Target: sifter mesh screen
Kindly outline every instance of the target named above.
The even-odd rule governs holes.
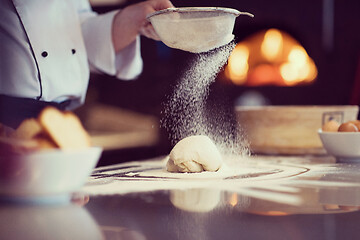
[[[236,17],[242,14],[253,16],[252,14],[247,13],[243,13],[233,9],[219,8],[170,8],[153,13],[148,18],[162,41],[169,47],[197,53],[200,52],[204,52],[229,43],[234,37],[232,33]]]

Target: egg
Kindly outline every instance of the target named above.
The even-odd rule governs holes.
[[[352,120],[354,121],[349,121],[349,122],[354,124],[358,129],[360,132],[360,120]]]
[[[341,124],[338,129],[339,132],[358,132],[359,130],[357,126],[353,123],[349,122],[344,122],[346,123]]]
[[[331,120],[327,122],[322,126],[322,131],[327,132],[337,132],[340,125],[337,121],[333,120]]]

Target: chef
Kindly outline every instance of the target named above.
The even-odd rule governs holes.
[[[1,123],[15,128],[23,119],[37,116],[40,111],[46,106],[51,105],[63,110],[71,110],[81,105],[84,101],[88,85],[90,71],[95,71],[114,76],[123,80],[136,78],[142,71],[142,59],[140,53],[140,34],[153,39],[159,40],[150,23],[146,22],[146,16],[152,12],[173,6],[169,0],[150,0],[131,5],[122,9],[99,15],[92,11],[88,0],[0,0],[0,119]]]

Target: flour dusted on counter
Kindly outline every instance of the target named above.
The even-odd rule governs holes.
[[[237,133],[237,126],[228,119],[228,112],[233,110],[226,110],[217,107],[209,108],[206,104],[210,86],[215,80],[217,75],[226,63],[236,44],[233,40],[227,45],[211,51],[194,55],[195,58],[176,85],[172,94],[165,105],[161,122],[161,126],[169,132],[169,136],[173,146],[180,140],[193,135],[204,135],[210,137],[215,143],[220,150],[222,154],[233,154],[248,155],[248,148],[242,136]]]

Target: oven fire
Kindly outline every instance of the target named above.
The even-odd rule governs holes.
[[[317,68],[314,62],[309,56],[303,46],[291,36],[285,32],[275,29],[269,29],[257,33],[238,43],[230,56],[224,72],[226,78],[236,85],[255,86],[265,85],[284,86],[290,86],[308,84],[314,82],[317,76]]]

